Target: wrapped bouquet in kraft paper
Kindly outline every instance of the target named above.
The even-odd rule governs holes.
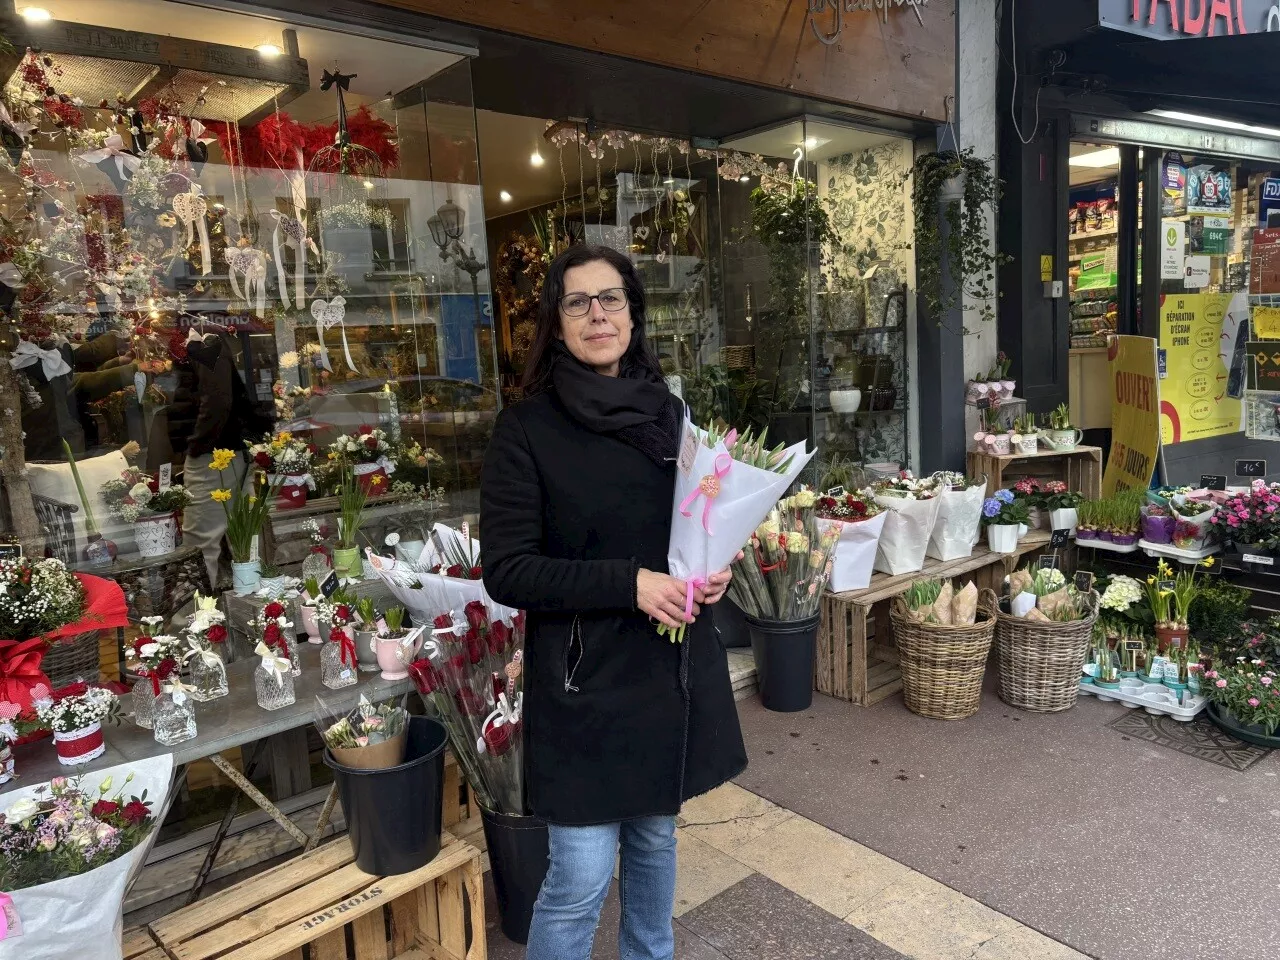
[[[879,542],[874,569],[891,575],[901,575],[922,569],[941,503],[939,497],[940,487],[933,478],[916,478],[908,471],[903,471],[898,477],[881,481],[872,488],[875,501],[887,514]]]
[[[978,540],[986,485],[986,478],[971,478],[959,473],[941,472],[932,477],[938,485],[938,514],[928,543],[927,556],[943,561],[959,559],[970,556]]]

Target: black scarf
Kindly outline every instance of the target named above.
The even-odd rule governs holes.
[[[643,453],[660,466],[675,460],[681,426],[681,407],[663,382],[653,380],[643,371],[612,377],[597,373],[578,361],[563,344],[556,342],[552,348],[555,353],[552,380],[556,393],[572,417],[593,432],[612,435]]]

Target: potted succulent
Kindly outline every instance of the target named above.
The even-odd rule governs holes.
[[[171,553],[177,548],[180,525],[179,513],[193,501],[181,484],[171,484],[162,488],[159,479],[132,467],[122,473],[120,477],[106,482],[101,489],[101,496],[114,517],[132,525],[140,556],[153,557]]]
[[[269,434],[261,442],[248,446],[249,456],[257,468],[266,472],[271,482],[279,487],[277,503],[281,509],[292,509],[306,504],[309,490],[315,490],[315,481],[311,474],[311,466],[317,447],[284,430],[273,435]]]
[[[1025,500],[1017,500],[1009,489],[1002,489],[997,491],[983,502],[981,523],[986,530],[989,550],[998,553],[1012,554],[1016,552],[1020,525],[1026,522],[1028,509]]]
[[[288,590],[291,578],[275,563],[263,561],[260,565],[259,573],[260,577],[258,592],[274,599],[281,599]]]
[[[1035,477],[1023,477],[1016,481],[1010,489],[1016,500],[1024,501],[1026,508],[1027,518],[1025,522],[1028,529],[1040,529],[1044,524],[1047,518],[1041,508],[1043,500],[1041,482]],[[1022,530],[1019,535],[1025,535],[1026,530]]]
[[[1072,426],[1068,404],[1062,403],[1047,415],[1047,427],[1040,432],[1050,450],[1061,452],[1071,451],[1079,444],[1083,436],[1083,432]]]

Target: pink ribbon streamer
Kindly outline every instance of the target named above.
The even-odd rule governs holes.
[[[710,524],[710,513],[713,502],[721,493],[721,480],[728,474],[734,459],[728,454],[719,454],[715,460],[713,474],[704,475],[699,482],[697,488],[690,493],[680,505],[680,513],[685,517],[692,517],[691,507],[699,497],[705,497],[702,516],[702,525],[707,534],[713,534]]]
[[[686,620],[690,620],[692,617],[695,589],[705,588],[708,584],[706,579],[699,577],[694,577],[687,580],[686,587],[686,602],[684,611]]]
[[[7,911],[12,903],[12,897],[6,893],[0,893],[0,941],[6,940],[9,932],[9,927]]]

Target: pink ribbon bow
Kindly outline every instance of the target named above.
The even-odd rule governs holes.
[[[687,580],[686,585],[686,601],[684,613],[687,620],[691,620],[692,616],[694,599],[694,593],[695,589],[705,588],[708,584],[706,579],[699,577],[692,577]]]
[[[700,496],[705,498],[702,516],[702,524],[708,535],[713,533],[710,524],[710,513],[713,502],[721,493],[721,482],[730,469],[734,459],[728,454],[719,454],[715,460],[713,474],[704,475],[699,482],[697,488],[690,493],[680,505],[680,513],[685,517],[692,517],[691,507]]]

